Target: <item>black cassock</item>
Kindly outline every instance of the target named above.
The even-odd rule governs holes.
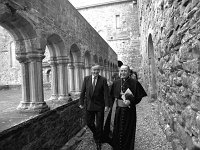
[[[124,93],[128,88],[130,89],[134,96],[135,97],[131,97],[127,98],[131,101],[130,107],[121,107],[117,106],[114,113],[113,113],[112,109],[114,110],[114,108],[112,108],[108,115],[105,123],[104,130],[104,142],[108,143],[113,146],[113,150],[134,150],[135,135],[137,118],[136,117],[136,109],[135,105],[139,103],[143,97],[147,96],[147,95],[141,84],[136,80],[131,78],[127,78],[125,81],[121,79],[115,81],[112,86],[110,91],[110,95],[113,102],[113,104],[116,99],[121,99],[121,91]],[[114,116],[114,124],[112,132],[110,126],[113,114],[115,115]]]

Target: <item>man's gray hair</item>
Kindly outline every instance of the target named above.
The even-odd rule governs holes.
[[[130,67],[128,65],[124,65],[124,64],[119,68],[126,67],[127,67],[130,72]]]

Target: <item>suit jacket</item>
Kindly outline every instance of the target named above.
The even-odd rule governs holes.
[[[80,105],[84,105],[84,101],[85,103],[86,109],[90,111],[100,111],[104,110],[105,106],[109,106],[108,93],[108,88],[107,79],[101,76],[98,76],[98,77],[94,91],[93,92],[92,81],[92,75],[84,77],[84,81],[82,87],[80,98],[79,103],[80,101]]]

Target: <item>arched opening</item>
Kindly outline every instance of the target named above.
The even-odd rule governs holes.
[[[82,65],[80,61],[81,59],[81,52],[79,48],[76,44],[73,44],[70,49],[70,57],[71,69],[69,70],[70,74],[69,76],[71,77],[69,78],[70,84],[70,91],[72,92],[79,93],[81,89],[82,79],[82,73],[81,66],[82,68],[81,64]]]
[[[68,89],[67,85],[66,84],[68,79],[67,78],[67,69],[65,64],[68,62],[67,56],[65,56],[65,46],[63,41],[60,36],[56,34],[53,34],[47,38],[47,45],[45,51],[46,60],[45,58],[43,61],[43,63],[48,62],[49,66],[50,69],[51,67],[51,85],[52,93],[50,98],[48,99],[52,100],[56,99],[61,100],[67,99]]]
[[[42,69],[42,65],[43,53],[41,45],[38,34],[37,34],[35,26],[32,21],[27,16],[22,13],[17,13],[12,6],[9,6],[9,2],[1,5],[0,21],[0,25],[4,28],[8,30],[8,32],[12,35],[13,39],[13,43],[11,43],[10,58],[11,67],[17,69],[16,61],[14,61],[15,56],[20,64],[21,76],[21,92],[22,90],[21,100],[18,101],[19,104],[17,108],[20,111],[32,111],[41,112],[45,111],[49,109],[44,100],[43,88]]]
[[[93,56],[93,63],[98,63],[98,58],[96,54]]]
[[[16,59],[16,55],[15,51],[16,47],[15,40],[12,34],[6,29],[1,26],[0,27],[0,66],[1,70],[0,75],[0,92],[1,98],[0,100],[1,104],[7,104],[5,105],[0,105],[4,107],[0,107],[0,113],[2,112],[6,112],[8,108],[9,111],[13,110],[14,111],[17,107],[18,106],[21,99],[22,99],[21,88],[22,80],[20,64]]]
[[[45,54],[44,52],[45,58],[44,58],[42,63],[43,75],[43,82],[44,96],[44,100],[46,100],[50,97],[52,92],[51,91],[51,80],[52,82],[51,73],[51,67],[49,63],[50,59],[50,54],[47,46],[46,45]]]
[[[157,97],[157,93],[156,78],[156,72],[155,63],[154,52],[154,48],[153,44],[152,35],[150,34],[148,38],[148,51],[149,67],[149,86],[150,98],[151,96],[152,100],[155,100]]]
[[[20,65],[18,61],[16,60],[15,47],[15,42],[13,36],[4,28],[0,26],[0,56],[1,72],[0,81],[0,85],[14,85],[21,84],[21,74]]]

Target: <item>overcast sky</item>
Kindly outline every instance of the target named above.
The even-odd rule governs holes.
[[[69,0],[70,3],[75,7],[79,7],[91,5],[102,3],[113,1],[117,1],[115,0]]]

